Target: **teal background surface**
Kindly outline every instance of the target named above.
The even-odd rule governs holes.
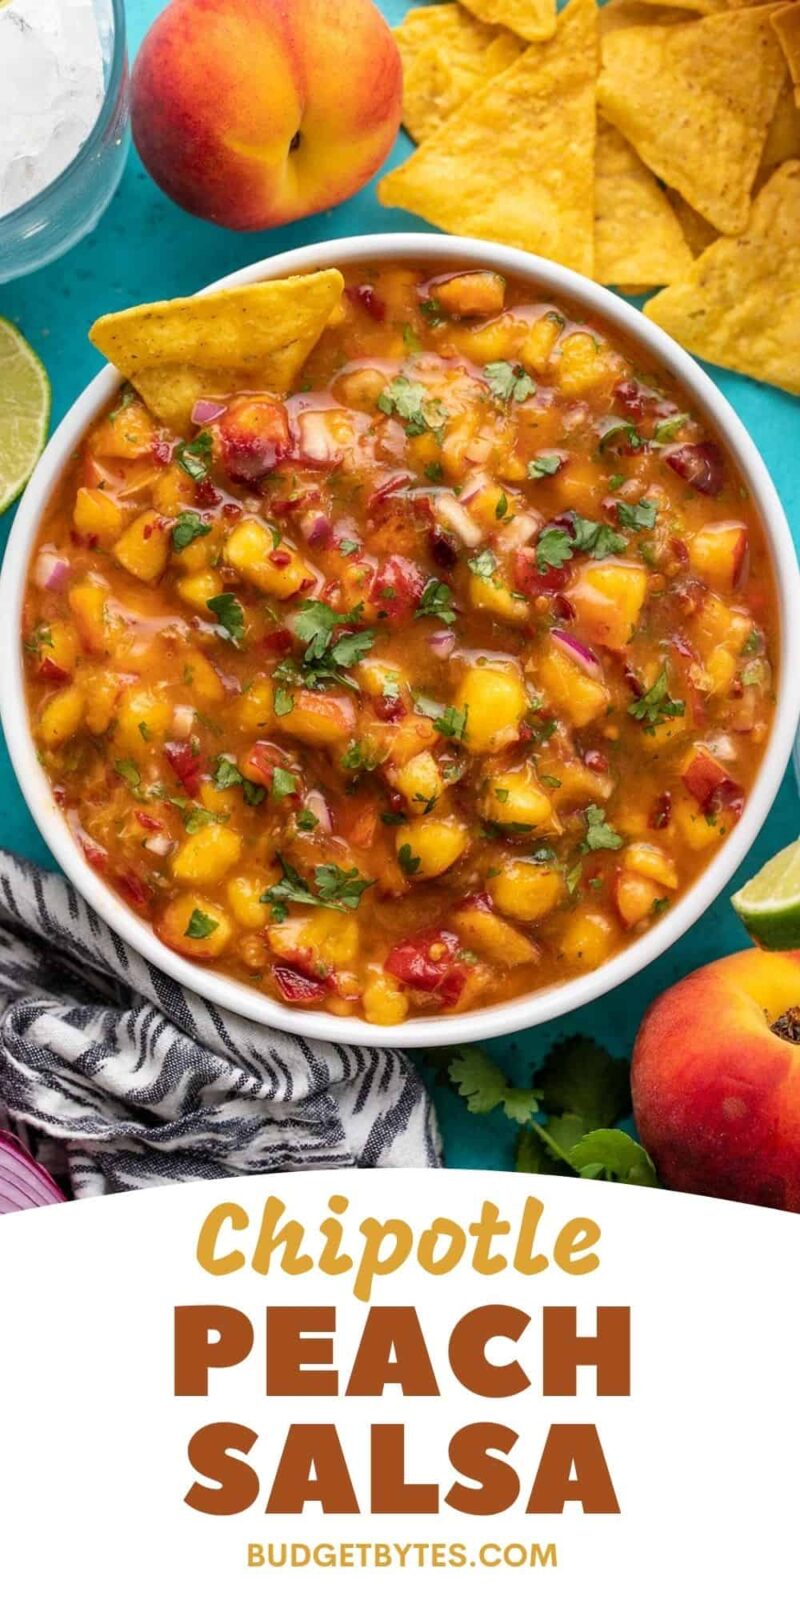
[[[47,366],[53,389],[54,426],[102,363],[85,336],[95,316],[133,303],[193,292],[206,283],[245,264],[310,241],[388,230],[435,231],[406,213],[387,211],[378,204],[373,185],[340,207],[279,230],[245,234],[228,233],[183,213],[156,188],[131,150],[121,186],[96,231],[65,257],[21,281],[0,287],[0,314],[17,323]],[[725,893],[687,935],[650,968],[604,998],[555,1023],[492,1042],[489,1050],[518,1079],[525,1080],[555,1039],[578,1030],[595,1036],[619,1054],[629,1052],[644,1008],[661,990],[701,963],[743,946],[746,941]],[[800,400],[715,368],[710,373],[733,404],[765,458],[791,521],[796,542],[800,539]],[[452,1092],[434,1084],[449,1165],[477,1168],[502,1168],[512,1165],[515,1131],[499,1112],[478,1120],[470,1115]],[[0,844],[45,865],[54,865],[21,796],[3,744],[0,754]],[[789,773],[761,835],[732,888],[798,833],[798,797]],[[163,8],[162,0],[128,0],[127,9],[131,60],[148,26]],[[381,0],[381,8],[390,23],[398,23],[408,8],[406,0]],[[387,165],[395,165],[411,146],[402,133]],[[14,513],[0,519],[0,544],[3,548]]]

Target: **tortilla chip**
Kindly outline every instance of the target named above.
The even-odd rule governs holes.
[[[789,67],[796,102],[800,106],[800,6],[796,3],[783,7],[772,15],[772,25],[779,39],[784,55]]]
[[[599,30],[602,37],[621,28],[628,28],[639,25],[669,25],[677,23],[686,24],[686,11],[673,6],[658,4],[650,4],[648,0],[607,0],[601,5],[598,15]]]
[[[456,111],[439,133],[424,142],[408,160],[381,180],[377,193],[383,205],[403,208],[452,233],[469,234],[533,251],[590,275],[593,271],[594,207],[595,93],[597,53],[596,7],[593,0],[569,0],[552,41],[526,50],[516,63],[477,92]]]
[[[552,38],[556,28],[556,0],[463,0],[467,8],[480,21],[509,29],[525,40],[532,43]]]
[[[201,397],[225,396],[242,387],[281,391],[289,389],[340,299],[345,281],[335,268],[319,272],[136,307],[100,317],[91,328],[89,338],[133,385],[156,417],[179,434],[190,426],[193,405]]]
[[[787,81],[779,96],[762,154],[761,172],[764,173],[787,160],[800,157],[800,106],[796,102],[791,83]]]
[[[728,0],[670,0],[670,5],[683,11],[704,15],[709,15],[728,10],[729,6]],[[651,9],[656,8],[663,8],[663,0],[638,0],[639,3]]]
[[[636,27],[613,32],[603,39],[603,67],[597,89],[602,112],[635,147],[642,160],[667,184],[677,189],[702,216],[721,232],[738,233],[746,227],[751,194],[768,129],[785,76],[785,65],[771,24],[769,7],[710,16],[676,27]]]
[[[644,307],[646,314],[697,356],[800,395],[800,343],[796,334],[800,323],[800,162],[794,160],[780,166],[756,198],[746,231],[736,239],[721,238],[694,262],[684,279],[665,289]]]
[[[459,4],[444,3],[410,10],[394,33],[403,64],[403,121],[412,138],[419,142],[433,134],[470,94],[515,61],[525,47],[519,37],[504,29],[496,29],[479,22]]]
[[[666,189],[667,197],[672,208],[678,219],[690,250],[693,256],[698,256],[720,237],[719,232],[693,209],[676,190]]]
[[[640,290],[656,285],[670,283],[689,269],[692,257],[680,226],[662,189],[625,139],[612,127],[600,118],[597,139],[595,209],[595,275],[598,281]]]

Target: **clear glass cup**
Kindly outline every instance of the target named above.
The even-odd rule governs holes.
[[[0,284],[27,273],[57,258],[95,227],[116,190],[125,162],[129,141],[128,116],[128,84],[124,0],[93,0],[102,42],[105,85],[104,99],[95,125],[68,166],[32,199],[0,218]]]

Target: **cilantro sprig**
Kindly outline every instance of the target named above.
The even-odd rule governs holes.
[[[347,613],[339,613],[323,601],[302,601],[292,624],[293,635],[306,646],[301,662],[286,660],[279,665],[273,676],[281,684],[301,683],[312,690],[332,682],[355,690],[358,686],[347,670],[360,662],[374,645],[375,635],[371,630],[348,631],[335,636],[340,628],[354,629],[361,617],[364,607],[360,604]],[[276,714],[285,714],[293,708],[289,704],[284,711],[278,710],[276,697]],[[284,690],[287,699],[292,697]]]
[[[216,789],[221,791],[241,786],[245,803],[254,807],[260,805],[265,797],[266,791],[263,786],[244,777],[236,764],[227,756],[223,754],[217,757],[212,777]],[[281,769],[275,768],[276,773]]]
[[[454,622],[456,617],[453,593],[449,584],[432,577],[426,583],[415,612],[416,618],[434,617],[447,624]]]
[[[536,384],[521,364],[504,361],[496,361],[485,366],[484,374],[493,398],[504,404],[512,402],[522,402],[536,392]]]
[[[219,625],[236,646],[243,640],[245,633],[244,611],[237,597],[232,592],[226,592],[213,597],[206,602],[207,607],[215,616]]]
[[[198,434],[193,441],[180,443],[175,449],[174,459],[186,474],[195,482],[200,482],[207,478],[212,457],[213,443],[211,434],[205,431]]]
[[[273,921],[284,921],[287,915],[287,902],[303,904],[335,910],[343,914],[358,910],[363,893],[372,886],[374,881],[363,878],[356,868],[344,869],[333,863],[320,864],[314,870],[314,884],[313,888],[282,855],[278,853],[277,858],[282,870],[282,878],[261,896],[261,902],[271,906]]]
[[[540,1071],[525,1085],[513,1084],[485,1049],[471,1045],[444,1057],[447,1077],[473,1114],[485,1115],[498,1110],[519,1127],[515,1164],[518,1172],[552,1174],[654,1187],[659,1183],[650,1155],[624,1129],[613,1126],[631,1114],[628,1062],[616,1058],[589,1038],[577,1036],[558,1042],[547,1055]]]
[[[377,406],[385,415],[397,417],[403,424],[408,437],[416,437],[428,431],[437,432],[447,420],[447,413],[439,401],[429,396],[423,384],[412,380],[405,374],[399,373],[390,382],[378,397]]]
[[[548,524],[540,533],[535,549],[537,567],[542,574],[552,568],[559,569],[576,554],[584,554],[599,560],[611,555],[623,553],[627,548],[627,538],[608,524],[581,517],[576,511],[565,514],[563,523]]]
[[[618,850],[623,846],[624,840],[616,830],[606,821],[604,809],[592,804],[587,807],[585,812],[586,830],[585,838],[580,847],[583,854],[598,850]]]
[[[669,692],[668,679],[666,665],[661,670],[653,684],[644,694],[631,702],[628,707],[628,714],[643,725],[646,731],[650,732],[670,719],[683,716],[685,709],[685,701],[672,699]]]

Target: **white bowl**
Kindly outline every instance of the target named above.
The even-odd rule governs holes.
[[[29,807],[49,847],[69,879],[113,929],[153,965],[212,1002],[255,1021],[290,1032],[354,1045],[439,1046],[503,1035],[547,1021],[596,999],[640,971],[673,944],[703,913],[729,881],[758,834],[776,794],[789,758],[800,712],[800,575],[788,523],[763,461],[733,409],[696,363],[669,337],[621,299],[574,272],[521,251],[474,240],[435,235],[402,233],[335,240],[296,249],[242,269],[210,287],[231,286],[323,267],[384,259],[429,262],[432,272],[454,262],[494,267],[602,318],[611,329],[635,341],[654,361],[667,367],[711,424],[739,469],[766,532],[778,589],[781,631],[778,702],[770,738],[740,821],[697,881],[648,932],[596,970],[514,1000],[449,1017],[410,1020],[395,1027],[378,1027],[361,1019],[285,1006],[237,981],[188,962],[164,946],[151,929],[92,870],[72,836],[37,759],[28,719],[23,672],[20,620],[30,552],[46,508],[71,455],[99,410],[112,399],[120,377],[108,366],[83,392],[53,435],[27,487],[12,527],[0,580],[0,708],[12,763]]]

